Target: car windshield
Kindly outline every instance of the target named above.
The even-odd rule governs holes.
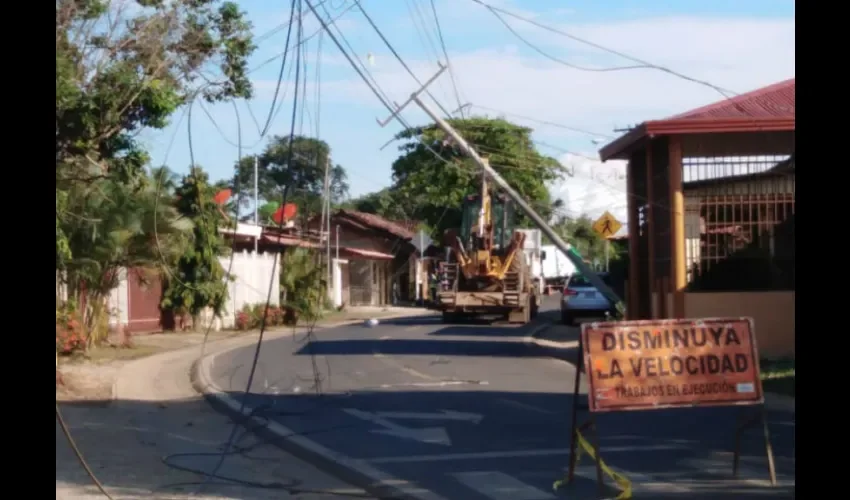
[[[593,287],[593,286],[587,277],[579,274],[575,274],[569,279],[568,288],[579,287]],[[605,284],[610,286],[610,280],[608,275],[603,273],[598,273],[597,276],[602,279]]]

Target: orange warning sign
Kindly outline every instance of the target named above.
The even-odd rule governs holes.
[[[763,398],[752,318],[713,318],[694,320],[671,320],[586,323],[582,325],[582,347],[589,378],[589,408],[594,412],[705,406],[761,404]]]

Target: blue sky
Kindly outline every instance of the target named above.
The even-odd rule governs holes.
[[[473,113],[495,115],[489,108],[598,132],[596,137],[505,115],[518,123],[534,127],[539,150],[575,168],[577,175],[551,187],[553,194],[565,198],[570,212],[594,214],[612,206],[616,215],[625,204],[622,166],[594,163],[595,152],[616,127],[673,114],[723,98],[714,91],[649,69],[603,73],[574,70],[546,59],[515,38],[488,10],[470,0],[436,0],[436,6],[463,103],[471,102]],[[789,0],[596,1],[550,0],[486,0],[495,5],[609,47],[737,91],[742,92],[794,76],[794,2]],[[381,129],[375,119],[388,114],[325,35],[323,45],[318,107],[316,77],[318,37],[308,43],[307,111],[302,133],[314,136],[319,113],[319,136],[330,144],[334,161],[348,169],[352,197],[390,185],[391,163],[399,155],[393,146],[379,150],[401,127],[395,122]],[[422,81],[437,70],[439,45],[429,0],[362,0],[363,7]],[[262,126],[271,105],[280,59],[261,65],[283,50],[286,31],[272,31],[288,20],[288,3],[253,0],[239,2],[254,24],[257,36],[268,33],[251,59],[257,97],[249,104],[238,102],[245,155],[261,150],[267,139],[252,150],[247,148],[260,140],[248,106]],[[191,126],[195,160],[216,179],[230,176],[237,154],[235,143],[239,129],[232,105],[207,106],[210,117],[195,106]],[[357,56],[363,60],[382,89],[395,101],[402,102],[417,86],[379,39],[355,6],[336,21]],[[506,17],[521,35],[552,55],[578,65],[595,68],[628,65],[627,61]],[[186,171],[190,161],[187,121],[179,112],[168,129],[143,133],[156,165],[165,163],[178,172]],[[290,73],[281,88],[286,97],[268,135],[288,135],[293,77]],[[450,111],[458,107],[448,73],[430,88],[437,99]],[[351,4],[351,0],[325,0],[319,12],[335,16]],[[403,113],[410,124],[425,123],[425,115],[412,107]],[[304,33],[313,33],[319,25],[308,15]]]

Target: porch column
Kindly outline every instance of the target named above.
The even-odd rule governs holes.
[[[627,319],[631,320],[640,319],[639,302],[640,287],[639,278],[639,267],[642,263],[639,254],[639,216],[638,212],[641,201],[636,199],[636,176],[639,172],[637,167],[640,162],[636,160],[641,151],[631,156],[627,166],[626,178],[627,182],[627,219],[629,244],[629,258],[627,302]]]
[[[648,300],[649,306],[649,317],[646,319],[656,319],[659,311],[658,302],[657,284],[655,273],[655,263],[656,259],[655,250],[655,206],[654,183],[654,169],[652,151],[653,141],[652,139],[647,142],[645,154],[646,154],[646,206],[645,211],[648,246],[647,267],[648,265],[647,279],[648,283],[644,286],[644,290],[649,294]]]
[[[668,143],[669,153],[669,174],[670,206],[671,268],[670,272],[673,297],[673,308],[671,318],[683,318],[685,314],[685,291],[687,284],[686,272],[687,268],[685,245],[685,211],[683,189],[683,168],[681,139],[677,136],[671,136]]]

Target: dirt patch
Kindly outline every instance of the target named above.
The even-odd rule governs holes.
[[[56,401],[100,401],[107,402],[112,399],[112,388],[116,375],[125,362],[115,362],[111,363],[91,364],[78,364],[59,366],[56,389]]]

